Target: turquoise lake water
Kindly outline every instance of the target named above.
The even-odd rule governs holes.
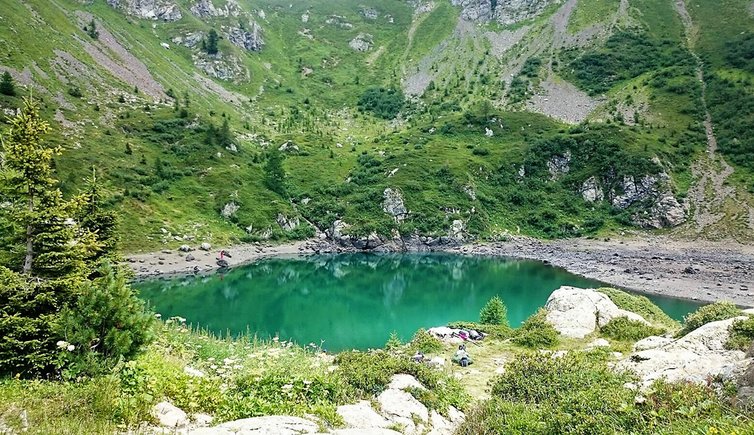
[[[444,325],[451,321],[477,321],[479,311],[491,297],[498,295],[505,301],[511,326],[517,326],[544,304],[552,291],[563,285],[590,288],[600,287],[599,283],[538,262],[493,257],[434,254],[341,254],[272,258],[209,276],[192,276],[140,282],[133,285],[162,317],[181,316],[194,325],[222,334],[255,333],[264,339],[277,335],[283,340],[291,339],[302,345],[313,342],[331,351],[382,347],[393,330],[404,340],[409,339],[418,328]],[[699,304],[689,301],[652,296],[647,296],[672,317],[678,319],[697,308]]]

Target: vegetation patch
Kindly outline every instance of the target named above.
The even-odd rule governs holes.
[[[652,324],[665,327],[671,329],[675,329],[679,327],[679,323],[671,318],[663,311],[649,300],[647,297],[636,294],[633,294],[613,288],[601,288],[597,291],[606,295],[621,309],[638,314]]]
[[[742,311],[734,304],[726,301],[722,301],[707,305],[700,308],[694,312],[684,317],[683,328],[675,335],[681,337],[698,328],[708,323],[727,319],[741,315]]]
[[[655,336],[664,334],[666,330],[662,328],[654,327],[637,320],[632,320],[625,317],[619,317],[613,319],[600,329],[600,333],[605,336],[616,340],[631,341],[637,341],[650,336]]]
[[[745,351],[754,343],[754,316],[749,316],[746,320],[735,320],[729,329],[730,333],[729,338],[725,346],[729,349],[735,349]]]
[[[557,345],[559,341],[559,333],[555,329],[546,319],[546,311],[541,309],[531,316],[517,329],[513,335],[512,341],[518,345],[533,349],[540,348],[548,348]]]

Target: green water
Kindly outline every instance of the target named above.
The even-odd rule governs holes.
[[[341,254],[267,259],[220,274],[202,277],[188,277],[135,283],[141,294],[163,318],[182,315],[192,324],[223,334],[251,332],[265,338],[276,335],[303,345],[313,342],[331,351],[382,347],[393,330],[403,339],[409,339],[418,328],[443,325],[450,321],[477,321],[479,311],[491,297],[498,295],[505,301],[511,326],[517,326],[546,302],[551,292],[562,285],[595,288],[601,284],[537,262],[488,257],[445,254]],[[651,299],[676,320],[699,306],[693,302],[652,296]]]

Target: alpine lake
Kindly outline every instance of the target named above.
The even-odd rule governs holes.
[[[544,304],[552,291],[564,285],[587,288],[603,287],[603,283],[583,278],[540,262],[496,257],[435,253],[427,254],[367,254],[357,253],[266,258],[250,264],[211,275],[181,276],[141,281],[133,284],[140,294],[163,319],[178,316],[185,318],[189,324],[222,335],[251,334],[265,340],[276,336],[281,340],[290,340],[303,346],[313,343],[329,351],[383,347],[393,331],[403,340],[409,340],[417,329],[444,325],[453,321],[478,321],[480,310],[490,298],[497,295],[505,301],[511,326],[516,327]],[[701,305],[692,301],[648,295],[649,299],[672,317],[678,320]]]

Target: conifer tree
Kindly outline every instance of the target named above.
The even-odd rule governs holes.
[[[13,78],[8,71],[5,71],[0,78],[0,93],[9,96],[16,96],[15,84]]]
[[[80,234],[91,233],[96,240],[95,245],[87,257],[89,261],[95,261],[103,257],[112,257],[116,252],[118,241],[116,229],[117,220],[114,212],[105,209],[100,184],[97,178],[96,169],[92,168],[92,176],[86,179],[84,190],[78,197],[79,205],[77,209]]]
[[[217,32],[213,29],[211,29],[208,34],[206,42],[204,46],[205,49],[208,54],[216,54],[218,51],[218,36]]]

